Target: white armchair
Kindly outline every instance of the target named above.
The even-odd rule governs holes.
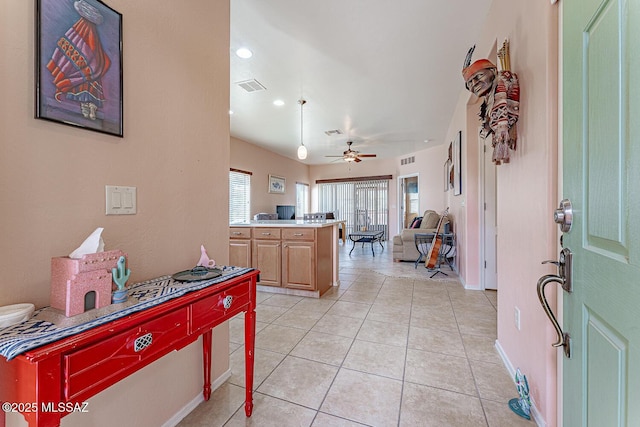
[[[410,261],[414,262],[419,258],[420,254],[416,248],[414,237],[416,233],[435,233],[441,215],[432,210],[425,210],[421,223],[419,228],[403,229],[401,233],[393,237],[393,257],[394,261]],[[444,219],[441,232],[447,227],[452,227],[448,217]]]

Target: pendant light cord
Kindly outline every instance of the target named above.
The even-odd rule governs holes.
[[[300,118],[301,116],[300,141],[300,146],[298,147],[297,156],[298,154],[298,159],[303,160],[307,158],[307,150],[305,146],[304,147],[303,136],[303,112],[304,108],[303,107],[306,102],[304,99],[299,99],[299,103],[301,106],[301,111]]]

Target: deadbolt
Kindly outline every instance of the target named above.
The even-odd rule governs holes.
[[[572,202],[568,199],[563,199],[560,203],[559,208],[554,211],[554,222],[560,225],[560,228],[563,233],[568,233],[571,229],[573,219]]]

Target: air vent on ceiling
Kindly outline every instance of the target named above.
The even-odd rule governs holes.
[[[415,156],[411,156],[403,159],[401,159],[401,165],[403,165],[410,164],[415,162]]]
[[[253,79],[242,81],[235,83],[239,86],[246,91],[250,93],[252,92],[266,90],[266,87],[261,84],[261,83],[254,79]]]
[[[333,130],[324,131],[327,136],[339,135],[343,134],[343,132],[337,129]]]

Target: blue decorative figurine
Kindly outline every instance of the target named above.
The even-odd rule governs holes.
[[[516,387],[520,397],[511,399],[509,402],[509,406],[514,413],[528,420],[531,420],[530,414],[531,404],[528,382],[525,375],[522,374],[518,367],[515,376]]]
[[[121,303],[126,301],[128,297],[128,289],[125,288],[125,285],[129,278],[131,273],[130,269],[126,268],[125,267],[126,258],[121,255],[117,263],[117,267],[112,269],[112,273],[113,281],[117,286],[117,290],[113,292],[112,299],[112,303]]]

